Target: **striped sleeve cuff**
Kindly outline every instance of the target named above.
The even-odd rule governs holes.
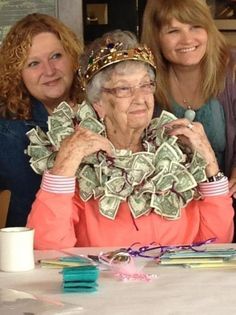
[[[211,182],[207,182],[201,183],[199,184],[200,192],[206,197],[210,196],[227,195],[229,192],[229,186],[228,179],[226,176],[221,179],[222,180]]]
[[[48,192],[53,193],[59,194],[64,193],[74,193],[75,191],[76,180],[75,177],[68,177],[55,175],[51,174],[48,172],[44,172],[43,179],[42,177],[41,189]]]

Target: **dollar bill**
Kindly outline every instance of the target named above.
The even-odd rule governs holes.
[[[205,168],[207,164],[207,162],[202,157],[199,152],[195,151],[193,155],[193,157],[189,167],[189,171],[193,173],[195,173],[197,169],[201,168],[204,169],[205,169]]]
[[[95,187],[93,190],[93,193],[94,199],[97,199],[103,196],[105,191],[104,187],[98,186],[99,187]]]
[[[180,217],[180,211],[181,201],[175,193],[169,192],[168,194],[164,195],[152,195],[151,202],[150,204],[156,213],[162,216],[163,215],[169,219],[176,219]]]
[[[77,117],[80,121],[86,119],[88,117],[94,117],[96,119],[97,117],[96,113],[91,105],[89,104],[85,101],[83,101],[80,105],[79,111],[77,113]]]
[[[196,182],[199,183],[203,182],[207,180],[207,175],[206,177],[205,169],[198,167],[196,169],[195,167],[195,172],[192,174]]]
[[[57,113],[62,111],[61,110],[65,113],[63,114],[69,118],[69,119],[74,117],[75,116],[74,111],[72,108],[67,102],[64,101],[60,103],[56,108],[53,113],[53,116],[55,116],[59,117],[61,115],[59,114]]]
[[[150,206],[145,197],[145,196],[130,195],[128,199],[128,204],[130,208],[132,214],[134,218],[137,218],[149,212],[150,208]]]
[[[47,159],[46,169],[49,170],[53,167],[56,157],[57,153],[57,151],[56,151],[52,153],[51,154]]]
[[[99,122],[95,118],[91,117],[87,117],[79,123],[79,126],[86,128],[94,132],[94,133],[101,134],[105,129],[104,125]]]
[[[81,199],[85,202],[89,200],[93,195],[93,191],[96,187],[97,186],[93,183],[83,178],[80,178],[79,181],[79,192]]]
[[[34,127],[33,129],[29,130],[26,134],[29,139],[31,143],[32,144],[43,145],[41,146],[50,144],[50,141],[48,139],[44,139],[39,136],[37,131]]]
[[[155,166],[154,168],[153,161],[154,155],[151,153],[144,152],[141,152],[133,154],[134,159],[131,167],[132,170],[142,170],[145,174],[149,175],[153,173],[155,170]]]
[[[176,175],[177,179],[178,177],[178,182],[175,184],[174,189],[178,192],[183,192],[196,187],[197,185],[197,183],[194,178],[192,174],[191,174],[186,170],[181,173],[177,174]]]
[[[177,184],[179,180],[178,179],[174,174],[169,173],[162,176],[161,180],[158,181],[155,186],[155,190],[160,192],[164,192],[168,190],[172,189],[173,186]]]
[[[130,169],[127,174],[127,176],[126,174],[127,180],[130,184],[131,182],[133,186],[141,184],[146,176],[145,170],[144,172],[142,169]]]
[[[189,190],[182,192],[181,196],[183,200],[183,207],[184,207],[193,199],[194,191],[195,190],[190,189],[192,190]]]
[[[93,184],[95,188],[97,185],[98,187],[99,182],[97,177],[96,174],[91,166],[87,165],[85,165],[82,169],[79,174],[80,178],[83,178],[84,180],[89,182]]]
[[[121,200],[115,197],[105,196],[104,196],[100,198],[99,203],[99,209],[102,214],[103,215],[108,218],[111,219],[115,219],[120,203]]]
[[[36,126],[35,129],[39,138],[44,145],[50,145],[50,142],[48,138],[47,137],[46,133],[38,126]]]
[[[182,160],[182,152],[177,151],[171,146],[167,143],[165,142],[161,144],[161,145],[156,152],[155,157],[155,165],[157,165],[163,160],[177,161],[178,162]]]
[[[137,191],[137,198],[139,198],[144,194],[148,194],[150,195],[155,193],[156,192],[155,187],[155,183],[152,181],[146,181],[144,185],[140,185],[139,189]]]
[[[162,111],[160,116],[159,118],[158,125],[161,126],[162,126],[172,121],[177,119],[176,116],[171,113],[166,111]]]
[[[124,200],[130,195],[132,191],[132,187],[126,180],[124,176],[120,176],[118,177],[114,177],[107,181],[105,184],[107,190],[107,194],[113,194],[117,196],[118,196]]]
[[[33,157],[34,160],[37,160],[42,158],[47,157],[53,152],[46,147],[47,146],[37,145],[29,145],[27,148],[26,152],[29,156]]]
[[[169,171],[172,173],[179,173],[186,170],[186,167],[180,163],[175,161],[171,161],[169,167]]]
[[[65,121],[57,119],[57,118],[53,116],[49,116],[48,119],[48,129],[51,130],[56,129],[60,127],[60,128],[65,129],[68,127],[73,128],[73,124],[71,120],[65,120]]]
[[[43,157],[37,160],[34,160],[31,164],[32,169],[38,174],[43,174],[43,173],[47,168],[47,163],[48,157],[46,156],[44,157]]]

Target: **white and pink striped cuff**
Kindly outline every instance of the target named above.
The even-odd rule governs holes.
[[[51,174],[48,172],[44,172],[44,173],[41,185],[41,189],[48,192],[57,193],[74,193],[75,191],[76,179],[75,177],[68,177],[55,175]],[[205,197],[212,196],[225,195],[229,193],[228,180],[227,176],[221,179],[221,180],[213,182],[208,182],[200,183],[199,185],[200,191]]]
[[[229,192],[229,186],[228,179],[226,176],[224,177],[218,181],[210,182],[199,183],[200,192],[206,197],[222,195],[227,195]]]
[[[75,191],[76,179],[75,177],[71,177],[61,176],[51,174],[48,172],[44,172],[41,185],[41,189],[45,191],[58,194],[63,193],[74,193]]]

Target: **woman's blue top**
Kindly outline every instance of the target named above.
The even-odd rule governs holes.
[[[194,121],[199,122],[203,125],[204,129],[214,151],[219,165],[221,170],[224,170],[224,157],[226,142],[225,118],[224,114],[224,110],[222,106],[217,99],[212,99],[206,103],[199,109],[195,111],[196,115]],[[183,118],[185,112],[187,110],[172,100],[173,114],[179,118]]]
[[[29,143],[29,141],[25,133],[36,126],[40,126],[45,132],[47,129],[47,125],[48,113],[41,102],[34,100],[32,106],[32,120],[16,120],[0,119],[0,190],[4,190],[6,189],[11,191],[11,196],[7,220],[7,226],[25,226],[28,214],[30,211],[33,200],[34,201],[36,193],[40,186],[41,180],[41,176],[35,173],[30,166],[29,162],[29,158],[24,152]]]

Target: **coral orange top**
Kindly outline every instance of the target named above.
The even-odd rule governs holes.
[[[54,249],[67,248],[77,246],[131,246],[135,241],[145,245],[155,242],[162,245],[187,244],[200,241],[204,241],[209,238],[216,237],[216,241],[221,243],[226,242],[231,242],[233,235],[233,218],[234,212],[232,206],[232,199],[225,193],[215,194],[211,193],[211,196],[206,196],[201,200],[192,200],[181,212],[181,218],[176,220],[168,220],[152,212],[148,215],[145,215],[135,219],[132,216],[127,203],[122,203],[114,220],[109,219],[103,216],[99,213],[97,200],[91,199],[87,202],[83,202],[77,193],[71,192],[68,185],[65,193],[58,181],[57,188],[53,191],[44,176],[44,182],[41,189],[38,193],[29,216],[27,226],[35,228],[35,249]],[[206,192],[209,187],[205,186]],[[228,185],[227,179],[225,184]]]

